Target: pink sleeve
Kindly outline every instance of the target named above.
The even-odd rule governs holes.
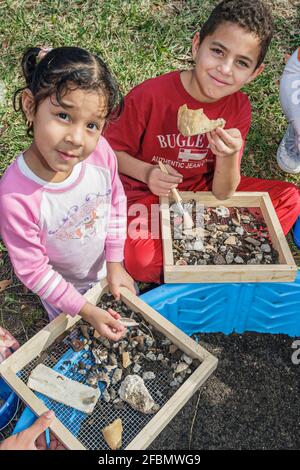
[[[0,208],[1,218],[0,227],[1,235],[6,246],[16,274],[23,284],[42,298],[58,309],[73,316],[79,313],[86,301],[84,297],[75,289],[73,285],[65,281],[59,273],[55,271],[49,263],[48,257],[40,238],[40,229],[37,222],[40,192],[29,183],[26,184],[27,188],[27,193],[31,193],[29,197],[23,194],[18,193],[18,177],[11,178],[11,185],[7,184],[3,185],[0,195]],[[22,184],[24,189],[24,180]],[[28,190],[31,185],[31,191]],[[34,192],[34,198],[31,196]]]
[[[123,187],[117,171],[117,159],[115,154],[106,140],[102,137],[97,148],[100,154],[100,158],[105,166],[105,167],[109,169],[111,177],[111,191],[112,189],[111,199],[110,218],[109,218],[107,235],[105,244],[106,260],[108,262],[121,262],[124,258],[124,247],[126,238],[127,208],[127,202]],[[103,161],[104,157],[106,162]]]

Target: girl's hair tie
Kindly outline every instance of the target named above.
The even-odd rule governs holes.
[[[45,57],[47,53],[51,51],[53,49],[50,47],[41,47],[41,48],[37,56],[38,60],[40,61]]]

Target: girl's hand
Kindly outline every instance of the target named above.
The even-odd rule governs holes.
[[[107,262],[107,278],[110,292],[114,296],[116,300],[120,300],[120,287],[122,286],[128,288],[133,294],[137,294],[134,286],[134,282],[131,276],[127,272],[124,268],[121,263],[115,262]]]
[[[157,164],[150,169],[148,173],[147,182],[148,186],[152,193],[158,196],[167,196],[169,193],[172,187],[176,187],[183,181],[182,175],[169,165],[165,165],[169,173],[170,174],[166,174],[161,171]]]
[[[106,311],[98,307],[87,302],[84,306],[80,312],[80,314],[84,320],[88,322],[101,335],[113,341],[119,341],[123,337],[126,332],[126,328],[117,320],[121,317],[119,314],[111,309]]]
[[[6,358],[12,354],[12,352],[19,348],[19,344],[17,340],[5,329],[1,327],[0,328],[0,363],[6,359]]]
[[[226,129],[218,128],[211,132],[207,133],[208,140],[212,151],[217,157],[229,157],[238,153],[239,153],[242,147],[243,143],[242,137],[240,131],[237,129]]]
[[[49,427],[55,416],[53,411],[47,411],[36,420],[34,424],[27,429],[15,435],[9,437],[0,443],[0,450],[47,450],[44,431]],[[50,434],[50,450],[64,450],[64,447],[51,432]]]

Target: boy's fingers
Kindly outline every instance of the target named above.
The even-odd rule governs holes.
[[[166,165],[167,170],[170,175],[176,176],[182,180],[183,178],[183,177],[176,169],[169,165]]]
[[[47,412],[40,416],[35,422],[28,430],[22,432],[26,432],[30,434],[27,435],[34,441],[36,440],[38,436],[48,428],[52,421],[55,416],[54,412],[52,411],[47,411]]]
[[[213,143],[215,147],[218,152],[224,152],[226,153],[231,150],[230,149],[216,134],[214,137],[214,141]]]
[[[178,185],[173,183],[162,181],[163,180],[159,180],[158,185],[159,183],[159,187],[161,191],[166,191],[166,192],[170,190],[172,186],[173,188],[174,184],[176,188],[177,186]]]
[[[226,129],[218,128],[215,132],[221,137],[224,142],[227,140],[235,143],[237,139],[243,139],[239,130],[235,128],[230,129]]]
[[[217,128],[215,132],[215,137],[218,142],[220,141],[230,148],[234,146],[236,143],[236,137],[232,137],[229,133],[225,131],[221,128]]]
[[[159,179],[162,183],[163,182],[171,184],[178,184],[182,182],[182,178],[181,178],[177,176],[166,174],[162,172],[161,173]]]

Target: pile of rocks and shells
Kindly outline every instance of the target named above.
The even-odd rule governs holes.
[[[278,252],[273,247],[267,227],[259,210],[236,207],[229,207],[221,206],[213,208],[201,205],[193,199],[184,204],[184,209],[191,214],[194,224],[193,228],[185,228],[180,210],[176,202],[170,206],[170,214],[174,265],[243,265],[278,264],[279,260]]]

